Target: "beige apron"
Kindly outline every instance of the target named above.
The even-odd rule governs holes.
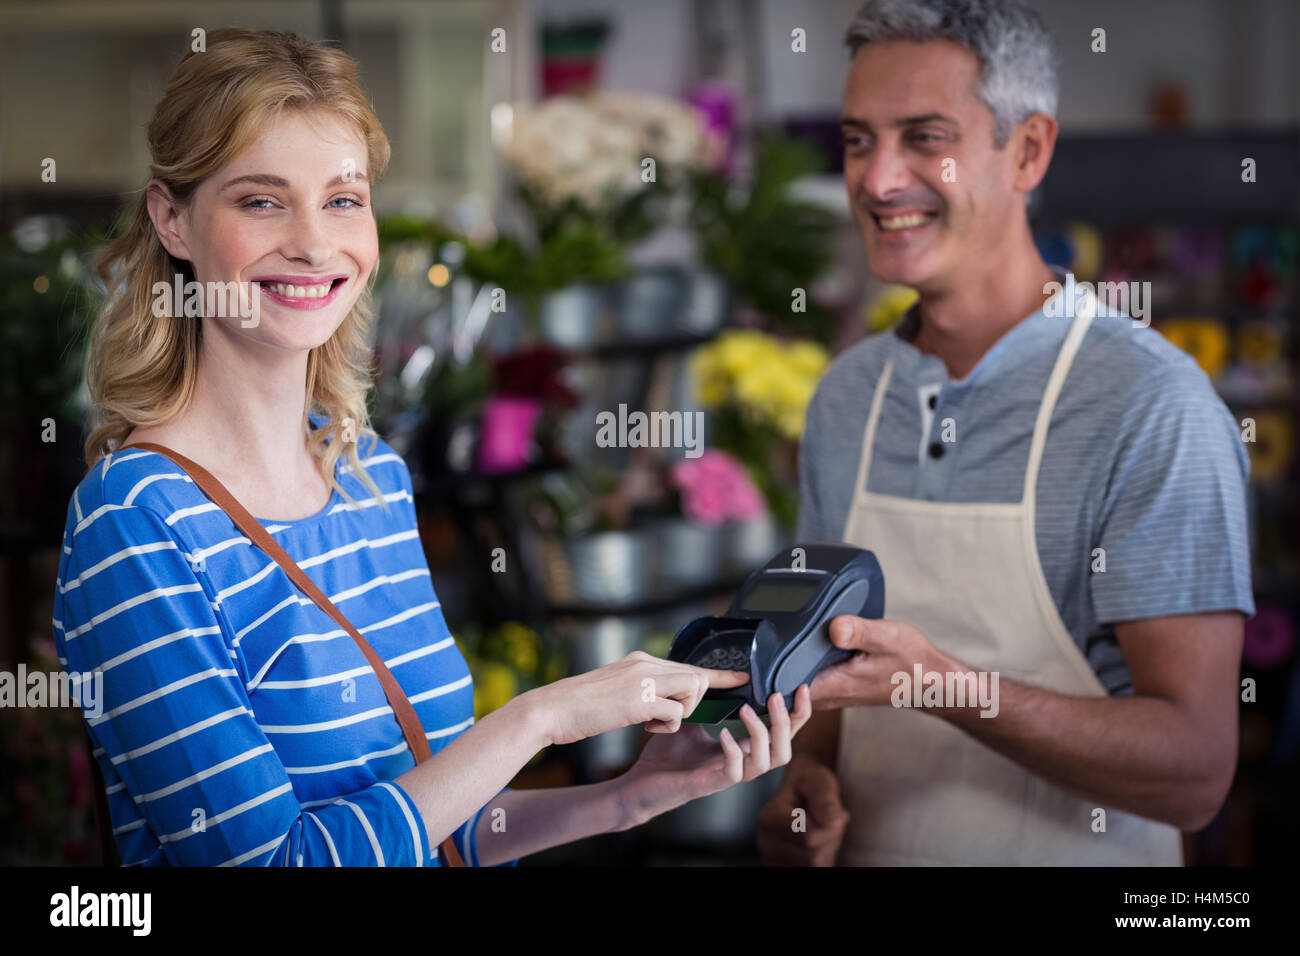
[[[844,802],[852,817],[838,861],[845,865],[1182,865],[1181,836],[1175,827],[1104,807],[1106,832],[1094,832],[1095,803],[1072,796],[997,753],[943,719],[916,709],[886,705],[843,710],[837,770]],[[893,364],[887,364],[874,392],[844,541],[875,552],[886,580],[886,617],[918,627],[936,647],[976,669],[1074,696],[1105,696],[1105,690],[1061,620],[1040,565],[1035,536],[1035,491],[1049,422],[1062,385],[1096,307],[1094,298],[1081,303],[1046,387],[1035,425],[1021,502],[984,504],[934,502],[868,493],[866,489],[877,425]]]

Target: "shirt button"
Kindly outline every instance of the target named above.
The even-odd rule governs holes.
[[[929,451],[930,457],[937,459],[943,456],[945,450],[943,444],[938,442],[934,442],[929,447]]]
[[[937,407],[937,395],[932,393],[929,397],[928,402],[929,408],[933,410]]]

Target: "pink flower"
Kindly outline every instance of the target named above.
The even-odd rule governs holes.
[[[698,458],[681,460],[672,467],[670,477],[680,495],[683,512],[688,519],[708,525],[716,525],[729,518],[744,519],[765,513],[766,507],[762,497],[741,463],[725,452],[710,449],[704,451]]]

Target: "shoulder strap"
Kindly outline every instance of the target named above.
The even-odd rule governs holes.
[[[223,509],[241,531],[258,547],[271,557],[297,586],[351,636],[376,674],[417,764],[430,758],[431,752],[426,736],[412,705],[384,662],[358,631],[263,527],[210,472],[191,460],[162,445],[142,442],[124,446],[118,452],[131,448],[152,451],[168,458],[185,471],[208,498]],[[440,846],[440,858],[446,865],[465,866],[451,835]]]

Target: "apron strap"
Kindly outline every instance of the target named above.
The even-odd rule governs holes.
[[[1062,345],[1039,407],[1025,476],[1022,503],[1028,505],[1032,515],[1036,496],[1037,480],[1051,418],[1061,389],[1095,312],[1096,300],[1092,291],[1088,290],[1075,300],[1077,314]]]
[[[886,364],[875,389],[869,413],[862,452],[860,457],[858,473],[854,488],[854,502],[865,495],[877,428],[885,395],[892,375],[893,360],[889,359]]]
[[[1049,425],[1060,391],[1095,312],[1096,301],[1094,293],[1089,289],[1076,298],[1076,316],[1060,350],[1040,403],[1027,464],[1021,503],[1033,507],[1038,475]],[[875,388],[868,418],[853,497],[855,503],[865,497],[876,434],[886,392],[892,376],[893,362],[892,357],[887,362]]]

